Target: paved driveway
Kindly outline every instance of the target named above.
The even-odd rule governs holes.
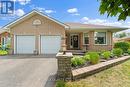
[[[56,59],[54,58],[44,58],[32,56],[20,56],[16,55],[18,56],[9,56],[1,57],[0,55],[0,87],[54,87],[54,85],[55,75],[57,70],[57,66]]]

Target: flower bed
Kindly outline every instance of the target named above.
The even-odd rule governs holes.
[[[129,54],[130,50],[129,49],[127,53],[124,53],[122,49],[120,48],[116,48],[111,51],[107,51],[97,52],[88,52],[83,56],[74,56],[71,60],[72,70],[77,69],[83,67],[89,66],[103,62],[104,62],[115,59],[119,57],[124,56],[130,54],[130,52]]]
[[[0,50],[0,56],[3,56],[8,54],[8,52],[4,50]]]

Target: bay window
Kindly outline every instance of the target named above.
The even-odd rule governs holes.
[[[95,32],[94,34],[95,40],[95,44],[106,44],[106,32]]]
[[[89,37],[88,33],[84,33],[83,36],[84,40],[83,38],[84,41],[82,42],[86,45],[87,44],[89,44]]]

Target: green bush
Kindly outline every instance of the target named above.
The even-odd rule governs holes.
[[[86,61],[81,57],[79,56],[74,56],[71,60],[72,67],[73,66],[79,66],[85,64]]]
[[[86,54],[87,55],[83,56],[83,59],[86,61],[90,60],[90,55]]]
[[[114,44],[114,48],[120,48],[124,51],[122,52],[127,52],[127,51],[130,47],[130,43],[126,42],[118,42]]]
[[[113,55],[119,57],[123,54],[123,50],[120,48],[116,48],[114,49],[113,50]]]
[[[9,53],[7,51],[1,50],[0,51],[0,55],[7,55]]]
[[[99,54],[96,52],[89,52],[86,54],[90,55],[90,62],[93,64],[97,64],[99,62],[100,58]]]
[[[110,51],[106,51],[102,53],[103,58],[105,59],[109,59],[111,55],[111,52]]]
[[[65,87],[65,82],[61,80],[58,80],[56,83],[56,87]]]
[[[130,49],[128,49],[127,52],[130,56]]]

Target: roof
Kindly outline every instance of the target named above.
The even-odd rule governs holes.
[[[130,36],[128,36],[126,37],[121,38],[118,40],[130,40]]]
[[[66,24],[71,27],[69,28],[71,29],[75,29],[73,30],[80,29],[110,29],[108,30],[112,29],[123,30],[129,29],[127,28],[120,27],[108,26],[102,25],[88,24],[79,23],[67,22],[69,23],[64,23]]]
[[[0,34],[4,33],[5,32],[9,32],[5,29],[0,29]]]
[[[66,27],[64,28],[68,28],[70,27],[65,24],[47,15],[42,13],[43,12],[40,12],[36,10],[32,10],[32,11],[26,14],[12,22],[11,22],[3,27],[3,28],[7,29],[5,28],[9,28],[13,26],[26,19],[30,17],[35,14],[38,14],[51,20],[54,22],[58,23],[60,25]]]

